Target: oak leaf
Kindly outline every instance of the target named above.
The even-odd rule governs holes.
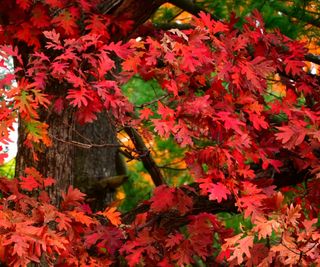
[[[224,199],[227,200],[229,194],[230,196],[231,192],[230,191],[223,183],[219,182],[217,183],[212,183],[209,188],[208,190],[209,194],[209,199],[212,200],[217,200],[218,204],[219,203]]]
[[[117,211],[116,207],[109,207],[111,208],[106,208],[103,212],[99,212],[96,214],[101,215],[102,215],[106,218],[115,226],[119,226],[121,223],[121,213]]]

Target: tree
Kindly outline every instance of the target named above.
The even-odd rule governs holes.
[[[19,147],[16,168],[17,176],[21,175],[26,166],[35,166],[43,175],[55,177],[58,181],[58,187],[63,190],[70,184],[75,184],[83,188],[87,189],[84,184],[96,183],[97,179],[113,177],[117,174],[116,165],[117,152],[119,145],[116,141],[115,129],[110,120],[110,114],[100,114],[94,124],[79,126],[74,125],[74,112],[71,108],[67,109],[62,108],[65,103],[61,100],[65,97],[65,93],[63,89],[55,95],[48,112],[42,109],[40,123],[33,124],[34,120],[26,122],[25,118],[21,118],[19,130]],[[29,1],[7,1],[1,12],[3,25],[7,25],[3,41],[7,43],[15,42],[23,56],[22,62],[16,61],[16,65],[22,64],[27,66],[30,54],[45,49],[45,43],[40,36],[44,30],[56,28],[65,37],[73,37],[88,33],[102,34],[104,41],[115,42],[121,38],[125,39],[128,34],[147,19],[159,5],[156,1],[146,1],[145,9],[139,8],[139,13],[135,12],[131,14],[131,10],[137,9],[137,1],[127,1],[120,5],[119,1],[113,1],[106,3],[88,3],[83,7],[77,0],[71,6],[66,2],[60,3],[54,2],[33,4]],[[25,149],[25,142],[37,142],[42,130],[46,131],[46,125],[50,125],[49,132],[44,134],[49,136],[52,145],[48,146],[37,147],[39,160],[33,161],[35,145],[29,150]],[[83,123],[92,121],[96,117],[95,113],[104,107],[99,106],[88,108],[92,103],[87,104],[86,115],[78,119]],[[54,79],[50,81],[42,77],[46,87],[45,92],[53,97],[52,93],[63,86]],[[105,194],[97,198],[96,203],[103,205]],[[59,190],[52,194],[52,198],[59,198]],[[28,133],[30,137],[39,135],[33,140],[26,140]],[[58,64],[57,72],[63,72],[62,66]],[[76,21],[80,19],[82,12],[84,17],[78,25]],[[103,24],[109,24],[109,32]],[[84,108],[80,99],[78,106]],[[110,58],[106,64],[112,63]],[[17,14],[21,15],[17,21]],[[17,34],[11,35],[17,30]],[[106,200],[110,200],[111,194]]]
[[[143,38],[118,42],[151,15],[162,2],[146,1],[142,7],[135,1],[112,1],[110,5],[97,1],[25,1],[8,1],[2,16],[2,66],[6,68],[4,59],[11,55],[15,60],[15,73],[6,75],[2,81],[2,143],[8,140],[7,128],[13,123],[16,110],[20,116],[22,140],[18,157],[19,178],[12,181],[1,179],[0,260],[10,265],[25,266],[30,262],[60,266],[105,266],[117,264],[156,266],[181,266],[198,263],[209,266],[226,263],[230,265],[307,265],[318,261],[320,235],[317,227],[319,210],[319,78],[305,71],[307,50],[302,43],[290,39],[278,31],[266,31],[263,20],[257,11],[239,26],[236,18],[232,17],[229,22],[216,21],[208,14],[200,11],[187,30],[173,29],[156,33]],[[95,213],[84,202],[84,194],[70,186],[73,176],[87,161],[73,155],[75,146],[117,148],[121,146],[129,157],[141,159],[157,186],[152,197],[121,218],[115,207],[106,207]],[[147,137],[152,130],[164,139],[171,138],[179,145],[186,148],[185,161],[194,179],[194,184],[175,188],[163,184],[163,178],[141,136]],[[135,75],[158,82],[164,94],[136,107],[123,95],[119,86]],[[123,129],[132,140],[135,150],[116,143],[114,137],[106,138],[118,128]],[[222,220],[228,221],[223,212],[238,213],[244,220],[244,225],[233,231]],[[83,143],[90,137],[101,139],[92,123],[95,119],[103,131],[103,142]],[[282,94],[272,91],[272,84],[281,83],[284,87]],[[101,154],[88,155],[90,162],[100,160]],[[17,78],[17,86],[10,88],[13,78]],[[99,161],[92,168],[99,173]],[[75,126],[75,121],[81,124],[89,123],[89,126]],[[181,6],[182,1],[171,1]],[[76,133],[80,139],[72,139]]]

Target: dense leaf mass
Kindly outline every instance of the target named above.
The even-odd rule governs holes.
[[[49,109],[58,114],[69,108],[75,109],[78,123],[90,123],[104,110],[112,112],[115,125],[143,127],[147,121],[159,136],[166,138],[172,136],[179,145],[188,149],[184,159],[197,185],[174,188],[164,185],[157,187],[151,199],[143,203],[129,215],[121,216],[114,207],[108,207],[102,212],[93,213],[84,202],[85,195],[72,187],[62,194],[62,201],[58,207],[51,205],[46,190],[54,184],[54,178],[45,178],[34,168],[25,169],[25,176],[12,180],[0,179],[0,261],[12,266],[26,266],[31,262],[45,262],[50,266],[107,266],[125,261],[130,266],[184,266],[201,261],[210,266],[225,262],[232,266],[243,264],[247,266],[296,265],[307,266],[312,263],[319,264],[320,238],[318,218],[320,203],[319,151],[320,147],[319,84],[317,78],[305,71],[304,56],[307,50],[302,43],[287,38],[278,31],[267,32],[258,12],[251,15],[241,29],[234,28],[234,23],[225,23],[213,20],[208,14],[200,13],[189,30],[171,30],[147,37],[140,41],[132,40],[126,43],[110,43],[110,34],[116,31],[128,31],[131,21],[121,24],[114,23],[111,16],[97,13],[98,0],[57,1],[3,0],[0,10],[6,9],[8,23],[0,28],[0,66],[10,71],[0,81],[1,99],[0,143],[9,142],[8,132],[18,113],[28,132],[25,146],[32,150],[35,158],[42,145],[50,146],[51,142],[47,125],[40,120],[41,109]],[[166,96],[152,103],[152,108],[135,108],[123,94],[119,86],[134,75],[157,80]],[[238,232],[227,229],[217,211],[229,210],[242,214],[252,227],[242,227]],[[283,181],[276,181],[290,166],[298,173],[308,173],[295,188],[283,187]],[[14,43],[23,42],[30,53],[28,58],[23,58]],[[274,82],[282,83],[286,88],[281,95],[271,90]],[[14,58],[16,65],[13,74],[5,62],[9,56]],[[287,186],[297,177],[285,177]],[[17,84],[10,86],[14,78]],[[48,85],[55,90],[47,91]]]

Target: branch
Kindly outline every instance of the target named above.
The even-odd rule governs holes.
[[[143,108],[150,105],[154,104],[163,99],[169,96],[169,94],[165,94],[167,95],[164,95],[158,98],[148,102],[146,102],[140,105],[137,105],[134,107],[139,108]]]
[[[192,25],[183,23],[184,24],[180,24],[172,22],[173,23],[158,23],[153,26],[157,29],[166,30],[174,29],[185,30],[186,30],[194,28]],[[304,56],[305,61],[307,61],[315,64],[320,65],[320,56],[315,54],[314,54],[309,53]]]
[[[204,12],[208,12],[204,9],[202,9],[195,4],[194,1],[190,0],[169,0],[168,2],[188,12],[193,15],[198,16],[199,12],[203,11]],[[320,19],[308,19],[304,16],[298,17],[298,15],[293,13],[294,12],[288,12],[285,8],[278,6],[274,6],[274,8],[286,15],[291,16],[307,23],[320,28]],[[158,28],[165,30],[176,28],[183,30],[184,29],[189,29],[191,25],[182,24],[170,23],[168,24],[159,24],[155,25],[157,29]],[[305,55],[305,60],[316,64],[320,65],[320,56],[312,54],[311,55],[310,53]],[[221,19],[212,14],[210,14],[213,19],[217,20],[221,20]]]
[[[318,55],[316,55],[309,53],[305,55],[305,60],[316,64],[320,65],[320,56]]]
[[[150,151],[146,146],[142,138],[139,134],[134,128],[130,127],[124,127],[124,131],[127,133],[134,145],[136,150],[137,151],[142,162],[147,171],[148,171],[155,186],[159,186],[166,183],[163,176],[160,170],[153,159],[150,154]]]
[[[308,16],[307,18],[305,14],[301,14],[300,12],[302,11],[303,13],[306,11],[302,10],[289,10],[281,5],[277,5],[275,4],[271,6],[273,6],[275,10],[277,10],[289,17],[291,17],[306,23],[316,27],[320,28],[320,20],[318,19],[313,19],[315,18]]]
[[[206,10],[199,7],[195,4],[193,0],[169,0],[168,2],[176,6],[177,7],[182,9],[195,16],[199,16],[197,15],[202,11],[208,13]],[[218,20],[220,19],[215,16],[216,15],[210,14],[213,19]]]
[[[117,41],[121,40],[124,41],[128,39],[134,33],[137,28],[150,18],[163,3],[165,3],[165,0],[138,0],[140,1],[134,0],[103,0],[98,7],[99,11],[103,14],[108,14],[112,15],[114,19],[120,21],[124,19],[132,21],[131,29],[123,35],[120,31],[115,32],[112,37],[113,41]]]
[[[194,204],[192,209],[188,215],[196,215],[203,212],[209,212],[213,214],[217,214],[223,212],[234,213],[238,213],[238,211],[234,197],[230,197],[226,200],[219,203],[216,201],[209,200],[207,196],[201,196],[199,192],[199,185],[195,183],[188,185],[195,189],[196,193],[189,192],[189,194],[192,193],[192,195],[188,195],[193,199]],[[271,185],[274,185],[279,189],[284,187],[297,185],[311,178],[307,171],[299,172],[297,173],[295,169],[290,164],[283,173],[279,173],[274,174],[274,178]],[[123,221],[128,224],[132,223],[137,215],[141,213],[148,212],[150,209],[150,202],[143,202],[134,209],[124,214],[123,215]],[[187,216],[182,217],[177,215],[171,220],[168,226],[168,229],[177,226],[177,222],[181,227],[180,223],[184,224],[188,223]],[[260,178],[258,177],[268,177],[267,171],[262,171],[256,175],[258,181]],[[168,216],[169,214],[164,213],[162,217]]]
[[[164,169],[175,171],[185,171],[189,169],[187,168],[177,168],[165,166],[160,166],[157,168]]]
[[[105,1],[100,4],[99,6],[99,10],[101,10],[102,14],[105,14],[112,13],[112,9],[113,10],[119,6],[123,1],[124,0],[108,0],[110,1]]]
[[[199,12],[203,11],[203,10],[196,6],[192,0],[169,0],[168,2],[185,11],[186,11],[191,14],[197,16]]]
[[[183,216],[176,214],[172,214],[172,211],[161,213],[161,218],[166,221],[162,221],[162,224],[166,224],[169,226],[166,229],[180,227],[187,224],[189,222],[188,215],[195,215],[199,214],[203,212],[209,212],[213,214],[217,214],[222,212],[226,212],[239,213],[235,204],[235,200],[232,198],[225,200],[220,203],[210,200],[206,197],[197,195],[189,196],[193,198],[193,207],[189,214]],[[122,215],[122,219],[125,224],[130,224],[134,221],[136,216],[139,214],[150,211],[150,202],[146,201],[139,205],[135,208]],[[196,190],[199,191],[198,186],[196,185],[192,185],[196,187]]]

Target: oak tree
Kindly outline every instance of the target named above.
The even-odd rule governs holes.
[[[319,135],[319,77],[309,72],[305,61],[318,59],[310,56],[304,43],[290,39],[278,30],[268,31],[259,12],[255,11],[239,26],[237,18],[231,17],[229,21],[220,21],[199,9],[187,29],[153,30],[147,29],[141,30],[139,38],[129,38],[131,33],[158,8],[162,1],[108,1],[93,0],[57,1],[6,0],[0,8],[1,18],[0,38],[1,67],[9,71],[1,80],[1,143],[9,142],[8,131],[19,115],[19,152],[17,156],[17,176],[14,180],[0,179],[0,261],[10,266],[27,266],[30,262],[52,266],[107,266],[111,265],[180,266],[199,264],[211,265],[284,266],[319,264]],[[116,177],[115,157],[119,148],[130,157],[140,159],[150,173],[156,186],[152,196],[127,214],[121,215],[115,206],[105,206],[106,195],[99,196],[96,190],[104,186],[102,177]],[[185,149],[184,161],[194,181],[191,185],[172,187],[167,185],[144,140],[154,135],[166,139],[170,138]],[[133,105],[123,93],[121,86],[134,76],[155,81],[161,87],[163,94],[142,105]],[[91,179],[96,179],[93,197],[97,198],[94,205],[75,185],[80,179],[92,187]],[[115,134],[118,129],[124,131],[131,140],[134,149],[116,141]],[[238,229],[229,228],[226,212],[244,220]],[[9,56],[14,58],[14,71],[10,72],[7,62]],[[275,84],[282,84],[282,92],[273,90]]]

